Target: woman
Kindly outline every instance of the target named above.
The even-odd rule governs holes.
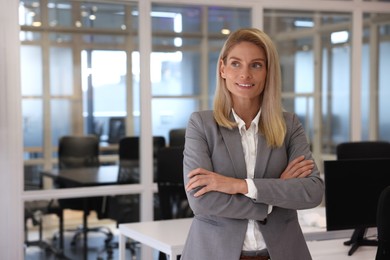
[[[197,112],[191,115],[187,128],[184,155],[184,179],[189,203],[195,215],[182,255],[183,260],[233,260],[244,259],[303,260],[312,259],[299,224],[296,210],[316,207],[322,201],[324,186],[319,171],[314,162],[304,130],[296,115],[283,111],[281,103],[281,77],[277,51],[271,39],[263,32],[257,29],[245,28],[232,33],[226,41],[221,51],[217,68],[217,86],[214,101],[214,110]]]

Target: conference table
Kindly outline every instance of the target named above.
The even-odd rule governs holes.
[[[70,169],[57,169],[42,171],[42,175],[52,178],[61,182],[67,187],[81,187],[90,186],[111,185],[119,183],[118,182],[119,165],[104,165],[103,166],[97,167],[74,168]]]
[[[119,224],[119,260],[126,260],[126,239],[129,238],[151,248],[167,254],[170,260],[176,260],[181,253],[193,218],[185,218],[183,219],[163,220],[133,223],[129,223]],[[343,244],[348,238],[347,234],[345,238],[334,236],[329,232],[324,231],[316,232],[312,232],[309,228],[306,232],[303,227],[303,231],[310,251],[312,256],[313,260],[366,260],[375,259],[377,246],[362,246],[350,256],[348,254],[350,247]],[[139,259],[147,259],[143,257]]]
[[[76,168],[68,169],[56,169],[43,171],[41,172],[42,176],[50,177],[56,182],[60,182],[64,188],[93,186],[110,185],[118,184],[119,165],[103,165],[105,166],[95,167]],[[84,246],[83,251],[84,255],[84,259],[87,259],[88,245],[87,234],[88,198],[84,196],[83,201],[83,230]],[[63,238],[63,233],[59,235]]]

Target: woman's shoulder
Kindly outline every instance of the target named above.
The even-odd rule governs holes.
[[[195,118],[197,117],[202,118],[202,120],[208,119],[212,118],[213,120],[214,116],[213,111],[211,110],[201,110],[203,111],[198,111],[194,112],[191,114],[191,118]]]
[[[287,111],[283,111],[283,116],[285,120],[291,120],[296,116],[295,113],[294,113]]]
[[[284,111],[283,114],[284,119],[287,127],[290,128],[293,126],[295,126],[295,127],[301,124],[301,123],[297,115],[298,114],[296,114],[292,112]]]

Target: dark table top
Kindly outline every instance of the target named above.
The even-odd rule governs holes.
[[[41,171],[42,175],[52,178],[64,184],[64,186],[69,187],[94,186],[118,184],[119,165],[110,165],[108,166],[92,167],[68,169],[55,169],[48,171]]]

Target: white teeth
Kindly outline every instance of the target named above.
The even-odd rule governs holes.
[[[255,85],[253,84],[238,84],[239,86],[244,87],[250,87]]]

